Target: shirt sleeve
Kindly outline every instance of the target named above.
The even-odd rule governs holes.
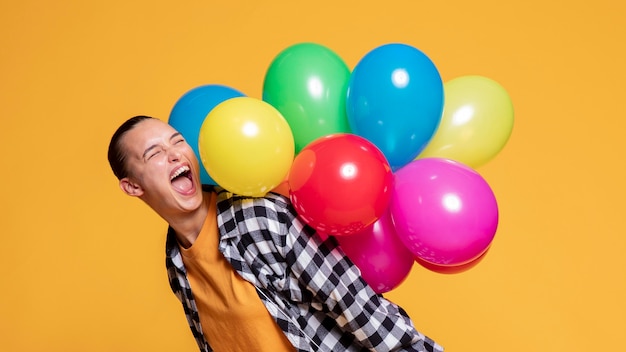
[[[280,255],[286,264],[279,289],[290,299],[297,302],[310,304],[312,308],[322,311],[335,321],[341,329],[352,334],[357,342],[364,348],[376,351],[444,351],[432,340],[416,330],[411,320],[403,309],[376,293],[362,278],[359,270],[343,253],[334,239],[330,238],[324,241],[315,232],[300,219],[287,199],[281,196],[272,196],[273,200],[263,212],[262,221],[268,222],[268,226],[262,226],[266,231],[265,236],[271,236],[275,252],[267,259],[271,264],[276,262],[276,254]]]

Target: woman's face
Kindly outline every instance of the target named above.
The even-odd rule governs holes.
[[[188,212],[195,210],[202,204],[202,192],[199,174],[199,164],[194,152],[179,132],[166,123],[157,119],[149,119],[140,122],[123,136],[121,140],[121,148],[126,154],[125,163],[129,175],[120,181],[120,186],[129,195],[138,196],[162,216]]]

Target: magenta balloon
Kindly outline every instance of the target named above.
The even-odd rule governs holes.
[[[473,268],[481,262],[488,252],[489,248],[484,253],[480,255],[475,259],[463,264],[457,265],[440,265],[427,262],[417,257],[416,258],[416,262],[423,267],[431,271],[436,272],[442,274],[455,274],[462,273],[469,270]]]
[[[498,222],[498,206],[493,192],[487,182],[475,171],[462,163],[442,158],[426,158],[415,160],[396,172],[394,189],[390,206],[391,216],[398,236],[407,248],[417,257],[427,262],[442,265],[461,265],[472,261],[484,253],[491,243],[496,233]]]
[[[412,253],[404,245],[396,235],[389,212],[385,212],[374,224],[355,234],[344,236],[337,236],[336,238],[344,252],[355,264],[360,269],[363,279],[378,293],[387,292],[395,288],[403,282],[410,272],[415,261]]]

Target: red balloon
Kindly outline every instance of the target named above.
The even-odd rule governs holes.
[[[345,253],[361,271],[361,277],[378,293],[385,293],[399,286],[408,276],[415,262],[413,254],[401,241],[396,234],[390,215],[387,211],[378,221],[356,234],[348,236],[337,236],[336,238]]]
[[[295,157],[288,176],[291,202],[302,219],[309,225],[319,231],[329,235],[347,235],[359,232],[379,219],[386,210],[390,202],[393,183],[393,176],[391,168],[384,155],[375,145],[364,138],[353,134],[338,133],[319,138],[309,144]]]

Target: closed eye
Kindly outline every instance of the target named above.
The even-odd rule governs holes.
[[[156,150],[147,157],[147,160],[149,160],[160,153],[162,151],[160,150],[156,149],[158,150]]]
[[[178,144],[185,141],[181,133],[180,132],[176,132],[170,137],[170,141],[174,144]]]

